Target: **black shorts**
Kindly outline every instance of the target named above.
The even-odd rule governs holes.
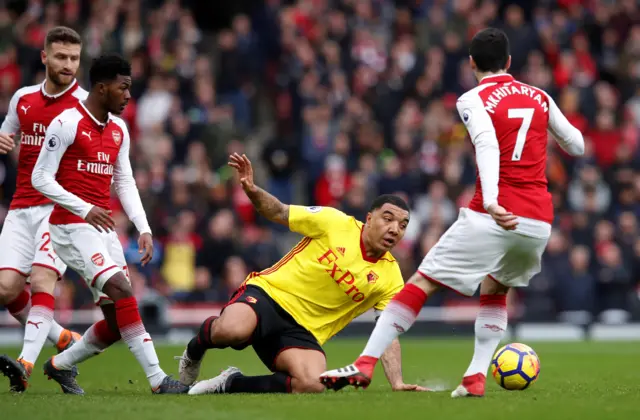
[[[251,345],[262,362],[271,370],[275,371],[275,360],[281,352],[289,348],[297,348],[315,350],[321,352],[324,356],[324,351],[316,339],[311,333],[296,322],[292,316],[277,303],[260,287],[253,285],[246,285],[238,289],[232,296],[227,306],[231,304],[240,302],[249,305],[257,315],[257,326],[253,333],[251,340],[243,345],[233,347],[239,350]]]

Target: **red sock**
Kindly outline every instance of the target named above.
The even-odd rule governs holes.
[[[361,356],[357,360],[355,364],[358,369],[371,379],[373,374],[375,365],[383,353],[400,334],[405,332],[411,327],[425,302],[427,298],[427,294],[421,289],[413,284],[407,284],[392,300],[387,306],[378,320],[374,329]]]
[[[32,309],[35,309],[37,307],[42,307],[48,309],[52,311],[55,309],[55,297],[47,293],[40,292],[38,293],[34,293],[31,298],[32,305]]]
[[[422,308],[427,299],[427,294],[420,288],[413,284],[408,284],[393,298],[392,303],[401,305],[410,310],[417,316]]]
[[[507,294],[500,294],[492,295],[480,294],[480,306],[493,306],[506,307],[507,298]]]
[[[14,318],[16,318],[23,326],[26,322],[29,310],[28,306],[30,302],[30,294],[27,290],[23,290],[12,302],[6,305],[6,308]]]
[[[121,339],[120,333],[112,331],[109,327],[105,319],[103,319],[94,324],[93,329],[93,333],[95,338],[99,344],[104,346],[105,348]]]
[[[127,298],[121,299],[115,302],[116,318],[121,337],[126,341],[129,339],[146,333],[139,313],[137,301],[135,297],[129,297]]]

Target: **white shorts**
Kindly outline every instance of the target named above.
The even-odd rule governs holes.
[[[538,232],[538,236],[528,236],[501,228],[489,215],[476,212],[463,207],[457,220],[447,231],[427,254],[418,268],[418,272],[426,278],[467,296],[472,296],[484,278],[489,276],[499,283],[509,287],[524,287],[528,285],[531,278],[540,271],[542,255],[546,247],[550,232],[550,226],[543,222],[523,218],[529,232]]]
[[[27,277],[30,275],[33,266],[40,266],[48,268],[56,272],[60,279],[67,268],[63,261],[57,256],[51,244],[49,228],[49,217],[53,209],[53,205],[42,205],[27,208],[10,210],[7,215],[0,236],[0,270],[13,270]]]
[[[89,224],[83,223],[62,225],[50,225],[51,240],[58,255],[67,265],[83,277],[91,290],[96,304],[103,304],[112,302],[102,291],[107,280],[119,272],[127,273],[126,262],[121,244],[115,232],[101,233]]]

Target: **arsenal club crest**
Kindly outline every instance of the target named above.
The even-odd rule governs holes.
[[[116,145],[120,145],[121,139],[121,134],[119,131],[115,130],[113,130],[112,133],[113,140]]]
[[[103,265],[104,263],[104,258],[102,254],[100,253],[95,253],[91,258],[92,263],[99,267]]]

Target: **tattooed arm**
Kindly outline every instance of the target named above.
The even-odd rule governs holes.
[[[259,213],[270,221],[281,224],[288,227],[289,223],[289,206],[279,201],[278,199],[261,188],[254,185],[252,189],[250,190],[245,189],[245,192]]]
[[[249,159],[244,155],[233,154],[230,157],[229,165],[236,169],[240,178],[240,182],[246,194],[256,209],[262,216],[271,221],[289,227],[289,205],[283,203],[263,189],[255,185],[253,181],[253,174],[252,165]]]

